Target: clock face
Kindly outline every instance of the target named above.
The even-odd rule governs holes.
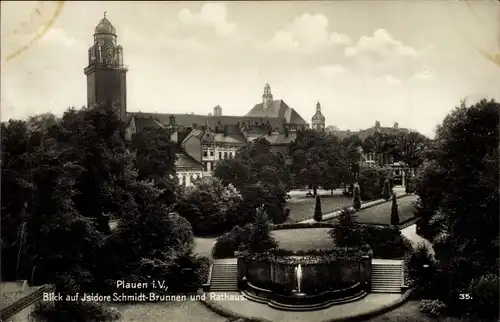
[[[113,58],[115,53],[114,48],[115,47],[109,46],[108,46],[104,48],[104,56],[107,58]]]

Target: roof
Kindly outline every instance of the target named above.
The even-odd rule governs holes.
[[[220,116],[210,115],[188,114],[173,114],[151,113],[146,113],[138,112],[134,114],[136,119],[139,118],[152,118],[156,120],[161,124],[165,126],[170,124],[170,117],[173,116],[177,126],[186,127],[194,127],[195,124],[198,127],[203,127],[208,123],[211,128],[214,128],[218,125],[236,126],[237,124],[241,125],[245,124],[247,125],[264,124],[268,122],[272,127],[282,129],[284,122],[282,118],[261,116]]]
[[[361,140],[364,140],[370,136],[374,135],[375,133],[394,134],[405,132],[409,131],[408,130],[403,128],[387,127],[380,127],[374,126],[367,129],[359,131],[358,134]]]
[[[352,131],[347,131],[339,130],[337,131],[330,131],[330,133],[334,135],[340,139],[341,140],[342,140],[352,135],[357,134],[358,134],[358,132]]]
[[[135,122],[136,130],[137,132],[141,132],[147,128],[160,128],[163,126],[157,122],[154,118],[149,118],[135,117]]]
[[[323,122],[325,121],[325,117],[323,116],[321,112],[317,112],[313,115],[312,120],[313,121],[319,121]]]
[[[297,124],[308,124],[296,111],[291,108],[282,100],[273,100],[268,108],[264,108],[262,102],[256,105],[245,115],[252,117],[267,117],[285,119],[286,123]]]
[[[273,133],[269,135],[263,135],[262,137],[266,139],[271,145],[287,144],[291,144],[295,140],[297,136],[296,132],[292,132],[287,135],[286,135],[282,133]]]
[[[176,156],[176,160],[175,165],[177,170],[194,170],[203,171],[203,165],[185,153],[177,153]]]
[[[213,141],[216,143],[221,143],[238,144],[242,144],[246,143],[246,139],[245,138],[242,134],[234,133],[225,134],[223,133],[210,133],[213,137]]]
[[[95,26],[94,34],[111,34],[116,36],[116,30],[112,25],[108,19],[104,16],[100,21],[96,27]]]
[[[339,128],[334,125],[328,125],[326,128],[327,131],[332,131],[330,132],[337,131],[342,131]]]

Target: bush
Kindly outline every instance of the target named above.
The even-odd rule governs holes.
[[[240,248],[244,242],[248,240],[250,233],[250,225],[245,225],[244,227],[236,226],[230,231],[217,238],[217,240],[214,246],[213,253],[213,258],[225,258],[234,257],[234,252]]]
[[[384,182],[382,192],[382,198],[387,201],[389,200],[391,196],[390,191],[390,186],[389,181],[387,178]]]
[[[94,302],[70,302],[66,301],[56,302],[45,302],[41,301],[36,304],[33,310],[30,314],[29,319],[31,321],[63,322],[72,321],[99,321],[106,322],[119,320],[121,316],[120,312],[114,308],[107,308],[102,304]]]
[[[284,208],[284,217],[283,222],[287,220],[289,216],[291,211],[290,208]]]
[[[362,167],[359,174],[358,179],[360,190],[360,196],[363,201],[369,201],[379,199],[381,194],[382,188],[382,184],[386,178],[386,172],[384,169],[377,167],[372,167],[368,168]]]
[[[391,215],[390,217],[391,225],[396,226],[400,225],[399,224],[399,215],[397,202],[397,198],[395,193],[393,193],[392,200]]]
[[[204,256],[200,256],[197,261],[197,276],[198,276],[201,283],[202,284],[207,283],[210,267],[210,260],[208,257]]]
[[[346,207],[341,212],[339,216],[337,217],[337,221],[333,228],[329,232],[330,236],[334,239],[336,245],[342,247],[355,247],[360,246],[364,244],[363,232],[359,224],[356,223],[354,219],[355,211]]]
[[[321,200],[319,195],[317,195],[316,198],[316,202],[314,212],[314,220],[317,222],[321,222],[322,220],[322,213],[321,204]]]
[[[363,234],[365,242],[371,247],[375,258],[393,259],[398,258],[402,258],[413,249],[410,243],[401,233],[398,228],[390,227],[368,226],[369,225],[363,227]]]
[[[359,211],[361,208],[361,201],[360,190],[359,186],[356,185],[354,188],[353,199],[353,208],[357,211]]]
[[[442,317],[445,312],[447,307],[446,306],[442,301],[438,300],[422,300],[420,303],[419,308],[421,313],[428,316],[435,318],[439,318]]]
[[[472,280],[468,288],[468,293],[473,300],[468,300],[467,304],[471,305],[470,312],[473,315],[479,318],[493,319],[498,320],[499,314],[498,308],[500,304],[499,301],[499,277],[494,274],[488,274]]]
[[[410,253],[408,253],[405,259],[405,269],[406,277],[409,286],[415,288],[417,296],[428,298],[430,294],[424,292],[430,290],[429,286],[433,283],[433,277],[435,276],[436,268],[436,263],[428,249],[425,245],[420,244]],[[424,265],[428,265],[425,268]]]

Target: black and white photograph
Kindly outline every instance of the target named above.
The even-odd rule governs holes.
[[[499,142],[500,114],[500,2],[492,0],[358,0],[302,1],[2,1],[0,23],[1,130],[0,321],[9,322],[289,322],[393,322],[491,322],[499,320],[500,275]]]

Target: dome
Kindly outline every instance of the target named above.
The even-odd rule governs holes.
[[[315,121],[319,121],[323,122],[325,121],[325,117],[320,113],[322,112],[317,112],[312,118],[313,123]]]
[[[116,35],[116,30],[112,25],[108,19],[104,16],[100,21],[98,25],[97,25],[95,29],[94,34],[109,34],[117,36]]]

